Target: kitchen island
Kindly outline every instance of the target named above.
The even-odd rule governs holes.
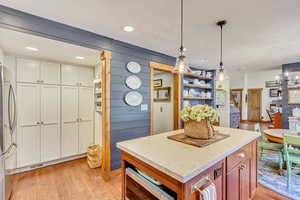
[[[201,148],[171,140],[166,137],[181,133],[185,130],[179,130],[122,142],[118,143],[116,146],[122,150],[122,199],[138,200],[163,199],[192,200],[201,199],[200,191],[213,182],[216,187],[218,200],[238,200],[251,199],[254,195],[257,185],[257,139],[261,133],[250,131],[220,127],[214,128],[221,133],[231,135],[225,139]]]

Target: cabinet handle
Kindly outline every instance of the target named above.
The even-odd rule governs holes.
[[[238,168],[242,170],[246,168],[247,167],[243,164]]]
[[[239,153],[238,156],[240,158],[245,158],[245,154],[242,152],[243,153]]]
[[[41,120],[41,124],[44,124],[43,120],[42,122]]]
[[[41,124],[39,123],[41,122],[36,122],[37,125]]]

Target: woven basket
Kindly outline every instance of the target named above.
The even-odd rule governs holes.
[[[100,146],[98,145],[91,145],[93,146],[89,146],[87,150],[87,162],[90,168],[94,168],[101,167],[102,163],[102,151]]]
[[[209,120],[205,119],[206,120],[196,121],[189,121],[185,123],[184,132],[186,136],[197,139],[202,139],[206,140],[212,138],[215,134],[213,127],[210,122]]]

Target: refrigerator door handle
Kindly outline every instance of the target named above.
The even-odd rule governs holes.
[[[12,86],[12,85],[11,83],[9,88],[8,103],[8,113],[9,127],[11,132],[11,136],[14,132],[16,127],[17,118],[16,120],[17,116],[17,111],[16,98],[14,90]],[[14,112],[13,119],[11,119],[11,98],[12,96],[14,107]]]
[[[0,159],[4,159],[2,158],[7,159],[12,151],[12,150],[17,148],[17,144],[16,143],[12,143],[8,149],[2,153],[1,152]]]

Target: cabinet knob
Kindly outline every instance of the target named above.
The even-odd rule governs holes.
[[[243,164],[240,166],[240,170],[241,168],[242,170],[246,168],[247,167]]]
[[[44,122],[42,121],[39,123],[44,124]]]
[[[245,158],[245,154],[246,153],[242,152],[238,154],[238,157],[241,158]]]
[[[41,124],[39,123],[41,122],[36,122],[37,125]]]

